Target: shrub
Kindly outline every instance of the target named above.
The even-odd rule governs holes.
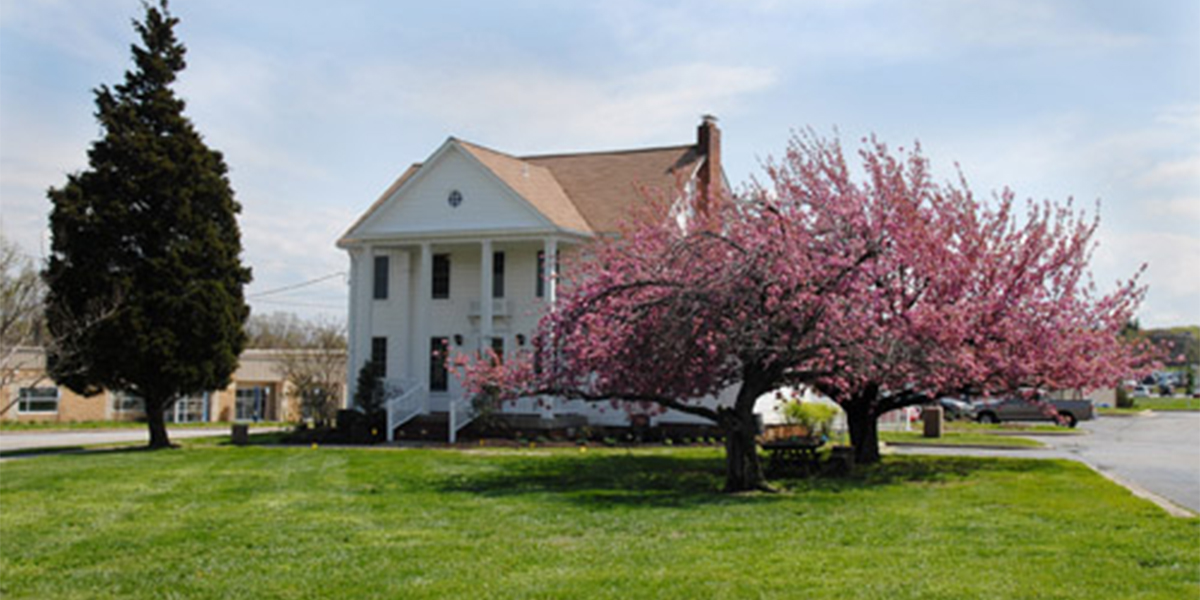
[[[798,399],[786,402],[783,406],[784,419],[790,424],[802,425],[809,431],[811,435],[828,436],[832,422],[838,413],[838,409],[831,405],[818,402],[803,402]]]

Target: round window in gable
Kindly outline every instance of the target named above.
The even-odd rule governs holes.
[[[458,190],[453,190],[449,193],[448,200],[449,205],[453,208],[457,208],[463,203],[463,197],[462,193]]]

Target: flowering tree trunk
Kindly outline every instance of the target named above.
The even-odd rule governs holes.
[[[872,407],[872,403],[865,398],[857,398],[853,401],[842,404],[846,414],[851,443],[854,453],[855,464],[865,465],[879,462],[881,458],[879,448],[878,423],[879,416]]]
[[[753,410],[757,398],[773,388],[769,379],[757,373],[758,369],[746,369],[750,372],[741,386],[733,406],[717,409],[717,423],[725,434],[726,472],[725,492],[760,491],[775,491],[767,482],[762,466],[757,446],[758,422]]]

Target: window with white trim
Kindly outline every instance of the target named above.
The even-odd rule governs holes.
[[[373,263],[374,270],[373,277],[373,299],[380,300],[384,300],[388,299],[389,285],[389,276],[390,262],[388,256],[375,256]]]
[[[35,413],[58,413],[59,393],[57,387],[24,387],[19,389],[18,413],[24,414]]]

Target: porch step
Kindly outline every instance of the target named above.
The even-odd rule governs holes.
[[[447,412],[434,412],[427,414],[419,415],[395,429],[395,440],[447,441],[448,437],[449,419]]]

